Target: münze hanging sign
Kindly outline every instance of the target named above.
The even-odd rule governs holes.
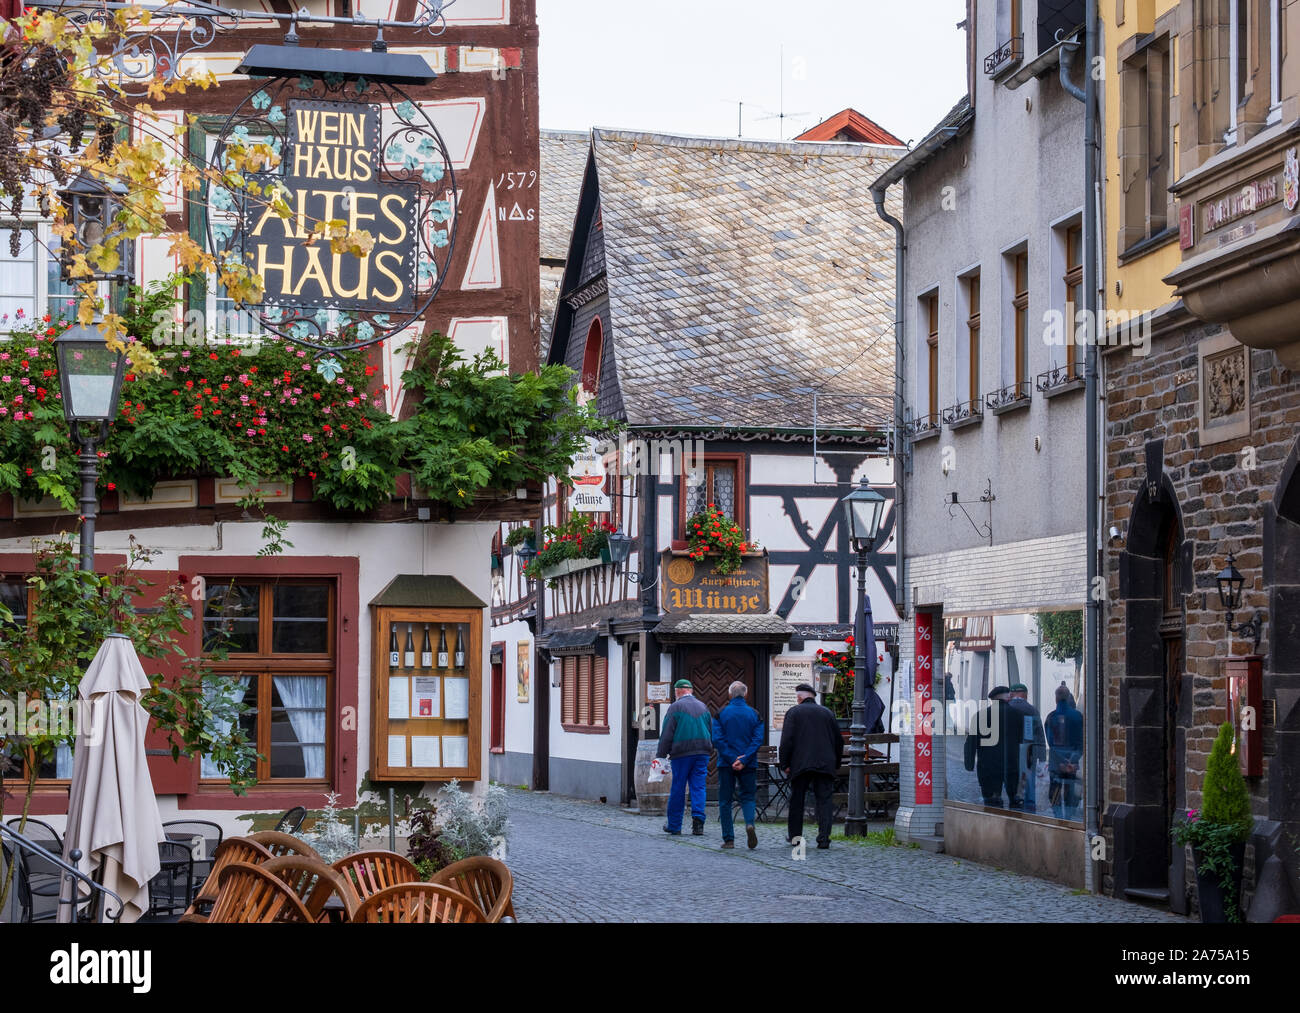
[[[417,183],[379,182],[380,162],[381,107],[377,104],[292,100],[287,103],[289,125],[282,165],[285,199],[294,214],[286,220],[268,208],[245,219],[251,227],[241,237],[244,259],[265,282],[265,305],[316,307],[373,312],[400,312],[412,310],[417,294],[417,225],[420,195]],[[367,256],[333,252],[329,239],[314,230],[322,223],[342,222],[348,231],[365,230],[375,239]]]

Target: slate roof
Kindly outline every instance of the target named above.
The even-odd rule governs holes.
[[[963,96],[936,126],[918,143],[870,184],[873,190],[882,190],[905,178],[930,160],[951,141],[967,132],[973,122],[975,113],[968,96]]]
[[[658,635],[666,636],[670,635],[685,636],[712,635],[791,637],[796,629],[778,615],[766,613],[745,615],[733,614],[673,614],[661,621],[653,631]]]
[[[565,261],[568,253],[571,235],[590,148],[590,134],[585,131],[566,131],[540,130],[539,212],[541,239],[541,260]]]
[[[603,221],[614,350],[627,419],[631,425],[809,429],[812,422],[814,390],[833,397],[819,398],[820,425],[874,429],[893,417],[895,233],[876,213],[866,185],[905,151],[877,145],[709,139],[596,129],[592,136]],[[889,196],[889,212],[901,218],[901,193]]]

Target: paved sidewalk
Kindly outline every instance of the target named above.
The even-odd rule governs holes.
[[[804,861],[795,860],[784,838],[785,824],[758,824],[759,847],[747,851],[741,824],[736,851],[720,851],[720,829],[711,808],[703,837],[691,837],[689,819],[681,838],[662,833],[663,820],[604,805],[511,788],[509,794],[511,828],[508,860],[515,879],[515,906],[521,922],[786,922],[790,921],[1183,923],[1186,918],[1110,898],[1076,894],[1056,884],[914,849],[833,841],[830,850],[819,852],[810,841]]]

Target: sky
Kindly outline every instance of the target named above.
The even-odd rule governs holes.
[[[541,126],[550,129],[585,129],[596,126],[711,136],[737,136],[739,103],[743,102],[743,136],[760,139],[790,138],[847,107],[853,107],[905,141],[919,141],[965,93],[965,34],[954,26],[965,17],[965,0],[680,0],[676,3],[652,3],[645,0],[538,0]],[[783,84],[785,119],[780,119]]]

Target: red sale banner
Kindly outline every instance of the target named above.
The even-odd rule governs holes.
[[[933,803],[932,730],[931,716],[933,676],[933,615],[928,613],[916,613],[915,640],[914,719],[917,733],[914,739],[915,757],[915,803],[919,805]]]

